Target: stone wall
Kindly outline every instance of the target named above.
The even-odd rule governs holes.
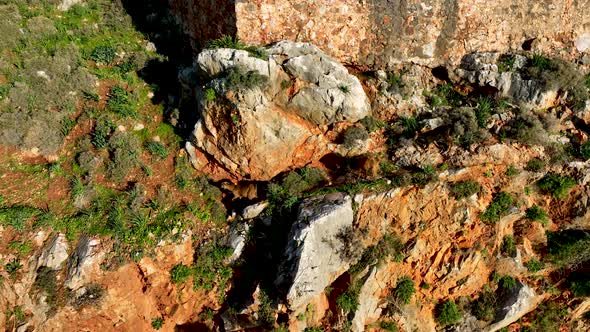
[[[342,62],[363,67],[384,68],[400,62],[412,62],[428,65],[447,63],[456,64],[464,54],[475,51],[492,51],[519,50],[527,40],[536,39],[532,49],[566,57],[576,56],[590,46],[590,0],[502,0],[498,1],[478,0],[303,0],[294,1],[276,0],[199,1],[195,4],[192,0],[170,0],[193,39],[218,35],[221,21],[231,27],[232,21],[239,38],[252,44],[266,44],[280,40],[310,41]],[[178,11],[188,7],[190,11]]]

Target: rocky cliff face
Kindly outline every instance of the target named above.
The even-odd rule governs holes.
[[[231,27],[239,38],[250,43],[263,45],[282,40],[288,40],[312,42],[340,61],[350,65],[383,68],[402,62],[412,62],[434,66],[446,63],[458,64],[463,55],[473,52],[533,49],[551,54],[568,57],[586,51],[590,46],[590,18],[586,14],[590,1],[536,1],[532,3],[520,1],[502,1],[490,2],[473,0],[395,1],[376,0],[366,1],[347,0],[341,1],[277,1],[273,0],[231,1],[218,1],[213,9],[208,1],[170,0],[171,5],[195,41],[203,42],[202,37],[219,36]]]

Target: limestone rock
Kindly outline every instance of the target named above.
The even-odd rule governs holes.
[[[62,0],[60,4],[57,6],[58,10],[62,11],[66,11],[70,9],[74,5],[82,3],[85,0]]]
[[[53,238],[48,245],[43,251],[38,259],[37,268],[44,266],[54,270],[60,269],[62,265],[68,258],[68,251],[69,247],[68,242],[64,234],[60,233]]]
[[[483,86],[488,86],[497,88],[500,97],[507,97],[527,108],[547,108],[554,105],[557,98],[557,91],[553,89],[548,89],[543,82],[536,79],[526,79],[516,70],[525,66],[527,59],[522,56],[516,54],[512,71],[504,72],[500,72],[497,64],[500,54],[498,53],[472,53],[464,57],[460,68],[456,71],[459,77],[465,79],[471,83]]]
[[[247,219],[252,219],[257,217],[268,207],[269,203],[266,201],[262,202],[260,202],[246,207],[242,212],[242,218]]]
[[[530,287],[520,282],[517,285],[513,290],[512,294],[507,297],[504,302],[500,304],[500,308],[496,318],[496,322],[488,327],[485,331],[489,332],[494,332],[516,321],[529,312],[533,310],[537,306],[539,299],[534,290]]]
[[[87,237],[82,237],[79,242],[75,250],[71,255],[69,259],[67,275],[65,285],[71,289],[77,289],[84,285],[90,278],[91,272],[99,269],[99,264],[104,256],[104,252],[100,250],[100,240]]]
[[[377,275],[379,271],[378,267],[373,267],[370,272],[360,291],[359,298],[359,304],[352,321],[352,331],[359,332],[365,331],[365,326],[375,321],[380,317],[382,310],[379,306],[380,304],[380,297],[379,297],[384,285],[380,282],[381,280]]]
[[[307,304],[323,292],[325,288],[349,268],[352,262],[350,258],[341,256],[343,244],[339,238],[340,234],[352,225],[353,219],[352,198],[342,193],[337,193],[304,200],[297,218],[291,229],[285,255],[284,263],[281,265],[276,283],[279,287],[288,289],[287,300],[289,307],[296,314],[304,310]]]
[[[247,235],[250,227],[247,223],[242,223],[234,222],[231,226],[228,235],[227,240],[228,246],[232,248],[233,250],[232,254],[229,258],[230,262],[235,262],[241,255],[245,247],[247,239]]]
[[[319,158],[326,153],[327,143],[323,136],[321,127],[340,121],[355,122],[368,115],[370,111],[368,99],[358,79],[349,73],[345,67],[330,58],[313,45],[304,43],[281,42],[266,50],[267,60],[252,56],[248,51],[229,49],[208,49],[198,55],[196,64],[199,74],[209,83],[197,94],[200,117],[195,126],[192,142],[196,148],[204,152],[235,176],[255,180],[269,180],[282,171],[308,163],[312,159]],[[236,86],[235,80],[230,77],[232,72],[241,78],[256,74],[262,82],[245,86]]]

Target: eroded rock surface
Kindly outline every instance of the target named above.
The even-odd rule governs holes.
[[[269,56],[255,57],[249,51],[229,49],[212,49],[203,51],[197,58],[197,69],[207,82],[204,89],[198,93],[200,118],[195,126],[193,144],[222,165],[225,170],[236,177],[254,180],[268,180],[283,171],[318,159],[330,149],[324,134],[327,125],[342,121],[355,122],[370,114],[369,101],[358,79],[349,73],[346,68],[329,57],[315,46],[305,43],[281,42],[261,52]],[[255,79],[256,83],[238,83],[237,81]]]
[[[287,290],[287,299],[290,309],[295,312],[300,312],[316,297],[323,293],[324,289],[349,268],[353,258],[342,256],[342,248],[344,244],[338,236],[352,226],[353,219],[352,198],[342,193],[337,193],[309,199],[303,202],[296,222],[292,226],[289,236],[289,242],[285,254],[285,260],[280,270],[276,283]]]

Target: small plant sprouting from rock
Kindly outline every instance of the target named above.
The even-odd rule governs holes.
[[[518,284],[518,280],[515,278],[511,276],[502,276],[499,281],[499,286],[503,291],[507,291],[507,292],[511,291],[515,288],[516,288]]]
[[[228,70],[226,78],[228,84],[230,88],[237,89],[249,90],[257,88],[261,88],[265,86],[268,82],[268,77],[259,73],[256,71],[247,71],[240,67],[233,67]]]
[[[212,102],[216,100],[217,96],[215,89],[214,89],[210,87],[205,90],[205,100],[209,102]]]
[[[384,330],[388,332],[398,332],[399,330],[397,323],[394,321],[383,321],[379,323],[379,327]]]
[[[338,88],[339,90],[345,94],[351,93],[350,92],[350,87],[346,85],[339,85]]]
[[[436,320],[439,325],[444,326],[456,324],[458,322],[459,322],[462,316],[455,302],[451,300],[447,300],[437,306],[437,311]]]
[[[413,138],[418,130],[420,130],[420,127],[416,118],[414,117],[402,117],[404,116],[400,117],[398,121],[401,126],[403,129],[402,135],[407,138]]]
[[[527,220],[535,222],[539,222],[544,225],[546,226],[549,220],[549,218],[547,214],[542,208],[537,205],[534,205],[529,208],[527,208],[525,216]]]
[[[511,177],[515,176],[519,174],[519,170],[513,165],[508,165],[505,174],[507,175],[505,176]]]
[[[153,319],[152,318],[151,325],[154,330],[159,330],[163,327],[164,321],[165,320],[161,317],[158,317]]]
[[[568,176],[562,176],[558,174],[554,173],[549,173],[537,182],[538,187],[543,193],[550,194],[556,199],[563,200],[568,196],[569,192],[576,184],[575,180]]]
[[[513,70],[516,58],[514,55],[508,54],[504,54],[499,57],[497,64],[499,73],[500,72],[501,73],[505,72],[509,72]]]
[[[488,97],[481,97],[477,100],[477,104],[475,108],[475,113],[477,120],[477,122],[480,128],[486,128],[488,122],[490,117],[491,112],[493,108],[493,100]]]
[[[470,197],[475,194],[481,192],[481,185],[477,182],[469,180],[465,181],[458,182],[451,184],[450,189],[452,194],[455,198],[459,200],[461,199]]]
[[[530,272],[537,272],[543,269],[544,268],[544,264],[540,261],[536,259],[530,259],[526,264],[527,270]]]
[[[500,220],[501,217],[505,216],[513,205],[513,200],[512,196],[508,193],[504,192],[500,192],[495,194],[492,201],[486,210],[480,216],[481,220],[487,223],[494,223]]]
[[[536,158],[532,159],[527,163],[527,164],[525,168],[528,171],[534,172],[538,172],[544,169],[546,164],[543,160]]]
[[[515,257],[517,252],[516,251],[516,244],[513,236],[511,235],[508,235],[504,236],[502,244],[501,249],[502,254],[509,257]]]

